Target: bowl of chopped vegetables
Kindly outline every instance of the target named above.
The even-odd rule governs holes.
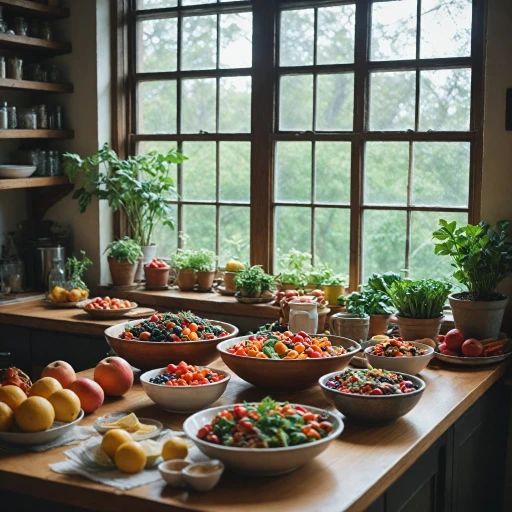
[[[190,365],[183,361],[176,365],[170,364],[166,367],[146,372],[139,377],[144,390],[150,399],[168,411],[173,412],[186,413],[195,412],[209,406],[221,397],[225,390],[231,377],[228,372],[202,366]]]
[[[302,331],[296,334],[287,331],[283,333],[275,332],[241,337],[221,342],[217,347],[225,364],[242,379],[256,386],[277,390],[300,390],[309,388],[315,385],[321,375],[345,368],[356,353],[360,351],[360,345],[356,342],[347,338],[329,335],[308,334]]]
[[[373,367],[398,372],[404,372],[408,374],[416,375],[425,369],[434,355],[434,349],[431,347],[422,343],[402,341],[390,338],[368,347],[364,351],[369,364]]]
[[[290,472],[305,464],[324,451],[343,431],[344,423],[337,413],[298,404],[278,403],[268,396],[259,403],[251,403],[237,404],[231,407],[222,406],[201,411],[189,417],[182,426],[186,434],[204,454],[212,458],[221,460],[226,466],[242,473],[263,476],[279,475]]]
[[[342,372],[336,372],[328,374],[320,378],[319,383],[326,398],[342,413],[348,418],[370,424],[383,424],[392,422],[404,415],[414,408],[419,401],[426,387],[425,382],[419,378],[408,374],[373,368],[374,369],[347,369]]]
[[[207,365],[218,357],[216,346],[222,340],[233,338],[238,334],[238,329],[233,325],[219,321],[202,319],[190,312],[180,312],[176,314],[172,313],[158,314],[146,319],[117,324],[105,330],[105,336],[110,346],[117,355],[125,359],[133,366],[140,369],[155,369],[170,363],[177,364],[181,361],[186,361],[190,364],[201,365]]]

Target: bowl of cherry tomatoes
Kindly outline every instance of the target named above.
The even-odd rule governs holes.
[[[121,318],[127,313],[138,307],[137,303],[126,300],[116,298],[112,298],[108,297],[96,297],[92,299],[78,302],[77,307],[88,313],[91,317],[101,319],[110,319]]]

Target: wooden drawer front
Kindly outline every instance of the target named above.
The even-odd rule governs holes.
[[[31,361],[30,338],[29,329],[14,326],[4,325],[0,325],[0,369],[12,365],[13,365],[23,370],[30,374]]]

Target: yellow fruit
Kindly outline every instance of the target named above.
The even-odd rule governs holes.
[[[70,302],[77,302],[82,299],[82,294],[80,290],[76,289],[73,289],[67,292],[67,300]]]
[[[154,464],[158,458],[162,453],[162,446],[159,442],[149,439],[138,442],[143,449],[147,457],[147,464]]]
[[[57,421],[69,423],[76,420],[80,412],[80,401],[77,395],[72,391],[68,389],[62,389],[53,393],[48,399],[55,411],[55,420]]]
[[[132,441],[122,444],[115,453],[115,463],[118,469],[123,472],[132,474],[137,473],[143,470],[147,462],[147,457],[143,448],[137,443]]]
[[[0,432],[6,432],[11,428],[14,421],[14,413],[12,409],[6,404],[0,401]]]
[[[101,444],[101,447],[109,457],[114,458],[116,451],[122,444],[130,442],[134,442],[130,434],[124,430],[120,429],[108,430],[103,437]]]
[[[84,299],[88,298],[89,296],[89,290],[83,289],[79,289],[79,290],[81,294],[81,298]]]
[[[226,263],[225,267],[226,271],[231,272],[235,272],[244,268],[244,264],[236,260],[231,260]]]
[[[57,286],[53,288],[51,295],[53,296],[53,300],[57,302],[67,302],[67,292],[64,288]]]
[[[20,429],[26,432],[38,432],[48,430],[53,424],[55,417],[54,409],[48,400],[39,396],[33,396],[26,399],[15,411],[15,420]]]
[[[34,383],[30,389],[28,393],[29,396],[39,396],[48,399],[53,393],[57,391],[62,390],[62,386],[59,381],[51,377],[43,377]]]
[[[181,459],[186,458],[188,451],[188,447],[186,442],[183,438],[177,437],[173,437],[165,441],[162,450],[162,456],[164,460]]]
[[[6,386],[0,387],[0,402],[7,404],[14,412],[20,404],[27,399],[26,395],[19,387],[12,385],[8,385]]]

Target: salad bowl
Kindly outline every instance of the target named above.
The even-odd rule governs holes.
[[[387,357],[370,354],[375,347],[375,343],[367,347],[364,352],[368,361],[368,364],[375,368],[378,368],[390,371],[408,373],[406,374],[416,375],[426,368],[430,361],[434,356],[434,349],[427,345],[416,342],[409,342],[417,348],[427,352],[423,355],[396,357]]]

